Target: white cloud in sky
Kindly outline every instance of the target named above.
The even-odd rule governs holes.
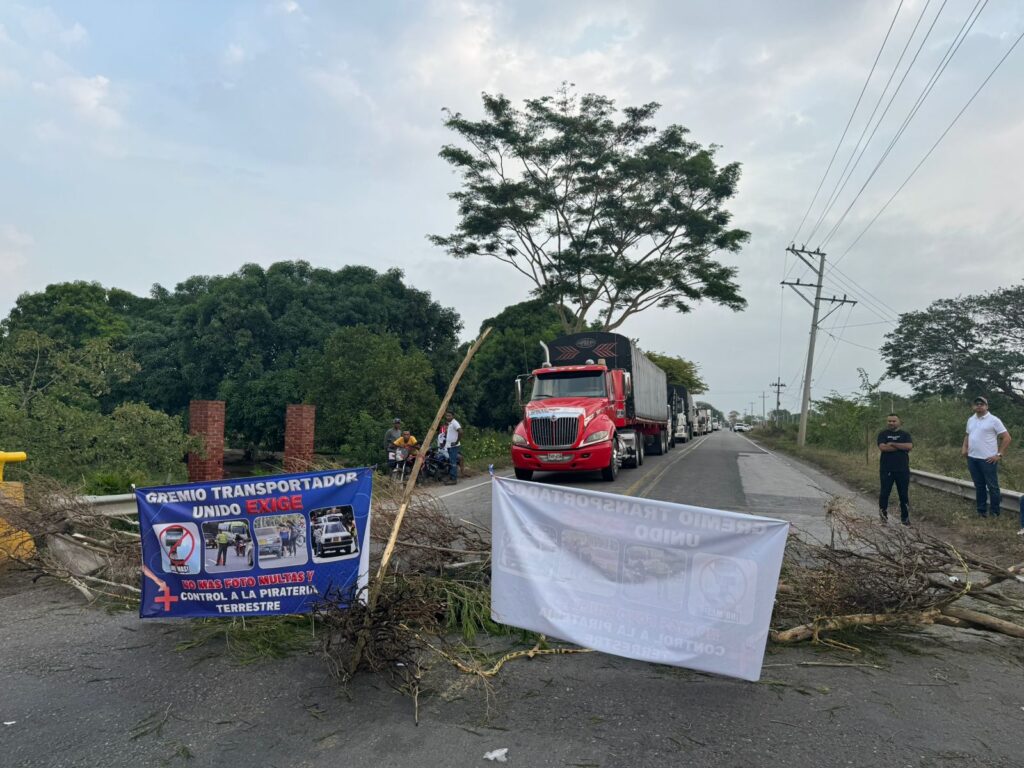
[[[226,66],[235,66],[239,65],[245,61],[247,57],[245,49],[240,45],[236,43],[230,43],[223,54],[223,61]]]
[[[0,227],[0,279],[5,285],[6,292],[13,288],[17,291],[23,284],[21,280],[21,274],[28,262],[28,253],[35,244],[34,238],[29,234],[21,231],[10,223]],[[12,297],[17,294],[12,291]]]
[[[55,90],[72,108],[79,117],[104,129],[118,128],[122,123],[122,116],[112,105],[111,82],[107,77],[100,75],[89,77],[77,75],[59,78],[54,85]]]
[[[17,6],[21,19],[21,25],[30,38],[37,41],[50,42],[57,42],[66,46],[74,46],[88,42],[89,37],[88,32],[84,26],[78,22],[65,23],[50,7],[36,8]]]

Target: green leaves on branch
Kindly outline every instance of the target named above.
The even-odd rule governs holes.
[[[376,333],[363,325],[335,332],[325,343],[322,354],[310,354],[300,364],[306,401],[317,404],[317,440],[325,444],[340,446],[345,461],[350,464],[372,464],[384,460],[382,437],[396,415],[403,420],[403,425],[421,440],[438,406],[439,399],[432,383],[432,368],[426,354],[415,348],[404,350],[397,335]]]
[[[30,463],[12,469],[12,477],[21,472],[37,473],[84,486],[85,490],[128,492],[130,482],[166,482],[183,478],[182,455],[192,446],[180,420],[136,403],[123,403],[107,414],[99,402],[114,382],[125,381],[137,368],[129,355],[111,350],[108,340],[92,339],[75,349],[33,331],[22,331],[0,340],[0,441],[6,450],[25,450],[29,455]],[[93,484],[101,472],[105,478],[101,489]],[[116,478],[115,488],[109,487],[111,478]]]
[[[706,391],[707,386],[701,377],[699,371],[699,366],[695,363],[678,356],[673,356],[657,353],[645,352],[646,356],[666,372],[669,385],[683,385],[692,396]]]
[[[519,110],[504,96],[483,95],[484,119],[475,122],[456,112],[447,112],[445,123],[465,144],[443,146],[440,155],[462,175],[462,188],[450,196],[458,203],[460,219],[454,234],[429,238],[457,258],[485,255],[510,266],[534,284],[533,293],[557,311],[564,332],[577,332],[593,326],[612,331],[634,314],[655,306],[685,312],[704,298],[737,310],[746,305],[734,281],[735,269],[715,261],[715,253],[738,251],[750,233],[729,227],[732,216],[724,205],[735,194],[740,172],[739,164],[716,165],[716,145],[705,147],[689,139],[688,130],[675,124],[658,131],[651,123],[660,106],[654,103],[617,110],[610,99],[592,93],[578,97],[565,86],[554,96],[528,100]]]

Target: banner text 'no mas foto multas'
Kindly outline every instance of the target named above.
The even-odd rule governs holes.
[[[366,585],[369,557],[368,539],[372,470],[359,468],[136,489],[143,553],[142,617],[203,617],[233,615],[271,615],[307,612],[331,590],[346,596]]]

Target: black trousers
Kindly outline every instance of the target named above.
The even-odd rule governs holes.
[[[909,520],[909,492],[910,474],[909,470],[888,470],[880,469],[880,485],[879,510],[887,510],[893,485],[896,487],[900,504],[901,520]]]

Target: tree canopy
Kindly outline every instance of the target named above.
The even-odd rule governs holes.
[[[897,327],[887,335],[881,353],[888,366],[887,373],[908,383],[920,394],[953,393],[969,395],[992,394],[1003,397],[1017,405],[1024,405],[1024,284],[983,294],[936,301],[924,310],[902,314]]]
[[[339,329],[363,326],[373,333],[395,338],[403,355],[417,350],[430,362],[426,370],[416,370],[429,388],[443,389],[456,366],[460,320],[454,309],[442,307],[426,293],[405,284],[401,271],[378,272],[366,266],[348,266],[338,270],[315,268],[303,261],[279,262],[265,268],[251,263],[226,276],[193,276],[170,290],[155,285],[147,298],[85,282],[54,284],[40,292],[22,295],[0,330],[22,354],[18,365],[29,365],[33,351],[25,347],[33,337],[61,345],[60,354],[69,358],[101,343],[110,355],[127,355],[135,369],[111,382],[97,403],[107,413],[123,402],[141,402],[172,415],[183,415],[191,398],[226,399],[229,444],[278,449],[283,441],[285,404],[309,399],[308,380],[299,375],[300,360],[307,368]],[[118,359],[111,357],[106,370]]]
[[[120,403],[109,412],[103,410],[101,401],[115,385],[129,380],[139,369],[127,352],[112,350],[109,339],[92,338],[75,347],[31,330],[21,330],[0,339],[0,422],[3,426],[3,448],[28,452],[30,465],[12,468],[12,477],[22,472],[34,472],[84,486],[87,491],[111,490],[127,493],[130,483],[165,482],[182,479],[185,470],[181,460],[191,444],[180,417],[173,417],[137,403]],[[100,473],[106,480],[97,486]]]
[[[668,385],[681,385],[686,387],[688,392],[692,395],[700,394],[706,391],[707,385],[700,376],[699,366],[695,363],[678,356],[672,356],[659,353],[645,352],[646,356],[666,372]]]
[[[734,279],[736,270],[715,260],[716,253],[738,251],[750,233],[730,227],[731,214],[724,205],[735,194],[740,174],[739,163],[716,164],[716,145],[704,146],[690,139],[686,128],[672,124],[659,131],[651,124],[660,106],[655,103],[621,109],[621,120],[613,101],[596,93],[578,97],[565,85],[556,95],[527,100],[519,110],[503,95],[483,94],[484,119],[472,120],[457,112],[446,111],[445,125],[463,139],[464,145],[446,144],[439,154],[461,174],[462,188],[450,195],[458,204],[459,219],[455,233],[430,239],[456,257],[487,256],[510,266],[534,284],[533,293],[557,311],[563,332],[572,333],[594,326],[608,332],[635,314],[655,306],[688,313],[696,302],[705,299],[739,310],[745,305]]]

